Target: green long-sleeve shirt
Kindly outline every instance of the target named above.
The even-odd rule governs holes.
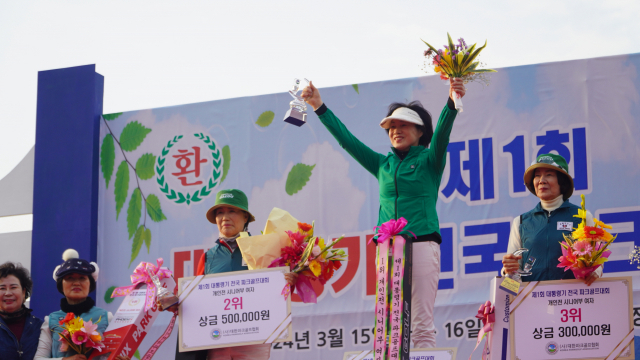
[[[436,210],[436,203],[442,175],[445,167],[447,150],[451,130],[457,113],[455,109],[445,106],[441,113],[429,148],[418,146],[412,146],[404,159],[399,158],[394,149],[385,156],[374,151],[355,137],[333,113],[324,105],[316,111],[321,121],[342,147],[359,163],[377,179],[379,184],[380,202],[378,226],[391,219],[398,219],[403,216],[408,222],[406,229],[412,231],[417,237],[433,234],[440,240],[439,222]]]

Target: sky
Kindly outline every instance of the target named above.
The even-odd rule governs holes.
[[[192,1],[188,2],[158,1],[0,1],[0,174],[0,180],[15,167],[35,144],[37,71],[91,64],[105,77],[104,113],[110,113],[288,91],[295,77],[311,79],[319,88],[429,75],[423,69],[423,39],[438,47],[445,43],[447,31],[455,39],[463,36],[468,44],[489,41],[480,58],[488,67],[496,68],[634,53],[640,52],[640,1],[622,0],[541,1],[529,2],[503,1],[322,1]]]

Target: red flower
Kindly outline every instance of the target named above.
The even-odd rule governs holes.
[[[340,269],[342,265],[341,261],[333,260],[335,261],[332,261],[335,271],[336,270]]]
[[[312,225],[305,223],[298,222],[298,227],[301,231],[305,232],[309,232],[312,228]]]
[[[584,229],[584,234],[586,238],[591,239],[598,239],[604,236],[604,232],[603,229],[595,227],[585,226]]]
[[[75,318],[75,314],[71,312],[67,313],[65,318],[59,321],[59,324],[62,325],[74,319]]]
[[[300,233],[301,232],[296,232],[286,231],[286,232],[293,243],[300,244],[304,241],[305,237],[305,235]]]

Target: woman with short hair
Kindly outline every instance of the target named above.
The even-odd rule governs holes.
[[[26,299],[31,296],[33,283],[29,275],[29,271],[20,265],[9,262],[0,265],[0,349],[2,349],[2,359],[11,360],[32,360],[36,353],[42,320],[30,314],[32,310],[25,306]]]

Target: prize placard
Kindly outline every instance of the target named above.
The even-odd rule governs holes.
[[[455,360],[456,356],[457,348],[430,348],[426,349],[414,348],[410,349],[409,360]],[[366,351],[346,352],[344,355],[343,360],[373,360],[374,358],[373,350]]]
[[[632,300],[632,277],[600,278],[590,286],[586,286],[582,280],[570,280],[523,283],[524,288],[512,301],[510,307],[510,326],[511,358],[522,360],[561,359],[634,359]]]
[[[183,299],[179,308],[179,347],[181,352],[215,348],[268,343],[292,340],[290,297],[285,300],[281,292],[286,283],[284,274],[289,271],[286,267],[233,272],[195,277],[181,278],[179,282],[180,299]]]

